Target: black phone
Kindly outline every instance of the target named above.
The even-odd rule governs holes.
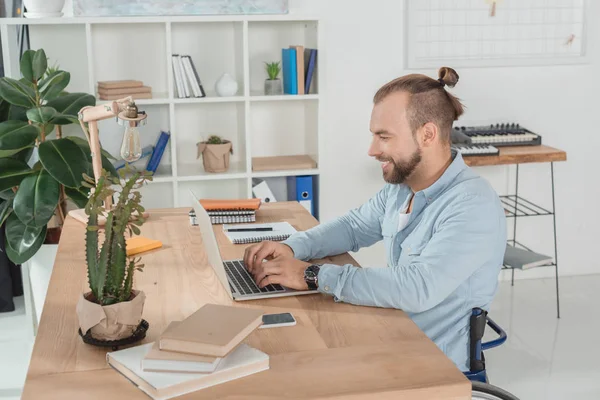
[[[260,328],[269,328],[287,326],[291,326],[296,325],[296,321],[291,313],[279,313],[277,314],[267,314],[263,315],[263,323]]]

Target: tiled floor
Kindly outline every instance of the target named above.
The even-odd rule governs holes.
[[[554,279],[517,281],[512,288],[508,282],[501,283],[498,295],[489,315],[506,330],[509,337],[506,343],[500,347],[486,352],[490,382],[514,394],[522,400],[600,399],[600,294],[600,275],[560,278],[561,298],[561,318],[557,320]],[[0,314],[0,400],[17,400],[26,372],[32,344],[31,337],[24,312],[23,301],[21,296],[17,301],[20,310],[10,314]]]

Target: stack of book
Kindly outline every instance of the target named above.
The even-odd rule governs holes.
[[[256,222],[256,211],[260,208],[261,202],[261,198],[252,198],[250,199],[236,199],[232,200],[210,199],[201,199],[200,202],[202,206],[207,212],[210,217],[212,224],[224,224],[235,223]],[[189,211],[190,225],[197,225],[195,213],[193,209]]]
[[[152,99],[152,90],[150,86],[145,86],[143,82],[138,80],[117,80],[115,81],[98,81],[98,96],[100,100],[116,100],[130,96],[134,99]]]
[[[317,76],[317,49],[305,48],[304,46],[296,45],[282,49],[282,62],[283,88],[285,94],[313,94],[317,92],[315,81]]]
[[[263,311],[254,309],[207,304],[184,320],[172,322],[155,342],[107,353],[107,361],[110,366],[122,374],[153,399],[167,399],[206,388],[260,372],[269,369],[269,356],[262,352],[242,342],[262,324]]]
[[[198,98],[207,97],[195,66],[190,55],[172,54],[172,61],[175,93],[178,98],[188,98],[193,97]]]

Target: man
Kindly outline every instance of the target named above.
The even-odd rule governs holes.
[[[506,225],[504,212],[497,195],[487,182],[466,166],[460,154],[450,149],[452,123],[464,112],[460,101],[445,89],[446,85],[453,87],[459,78],[453,68],[440,68],[438,81],[423,75],[407,75],[387,83],[375,94],[370,127],[373,137],[369,155],[380,161],[386,185],[365,204],[339,218],[304,232],[298,232],[283,243],[263,242],[247,249],[243,259],[259,286],[276,283],[295,289],[317,287],[320,292],[332,295],[336,300],[361,305],[403,309],[414,321],[462,371],[469,371],[469,323],[472,307],[488,309],[497,289],[497,278],[502,264],[506,243]],[[388,264],[388,268],[361,268],[350,265],[314,265],[304,261],[357,250],[380,241],[384,240]]]

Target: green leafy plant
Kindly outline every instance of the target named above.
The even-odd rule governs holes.
[[[206,143],[209,144],[222,144],[224,143],[220,137],[216,135],[213,135],[209,136]]]
[[[281,62],[273,62],[269,63],[265,62],[266,66],[266,70],[269,77],[269,80],[276,80],[281,70],[280,63]]]
[[[96,185],[93,178],[85,175],[85,187],[96,187],[85,207],[85,211],[88,216],[86,235],[86,258],[88,274],[88,282],[94,297],[94,301],[102,305],[108,305],[130,300],[135,270],[142,271],[144,265],[140,264],[141,258],[127,257],[126,252],[126,232],[131,236],[140,234],[140,227],[145,221],[143,217],[144,208],[141,204],[141,194],[135,190],[139,188],[147,181],[153,180],[150,172],[135,172],[126,179],[129,170],[127,166],[125,170],[120,171],[122,179],[111,177],[104,169]],[[119,199],[115,206],[108,210],[103,206],[104,200],[117,192],[110,185],[120,186]],[[102,228],[98,224],[99,215],[106,215],[106,223]],[[102,248],[99,248],[99,233],[100,229],[104,231]]]
[[[84,93],[70,93],[65,91],[70,81],[70,73],[56,67],[48,68],[46,53],[42,49],[25,51],[20,62],[21,80],[6,77],[0,78],[0,225],[6,223],[6,237],[5,246],[8,257],[17,264],[25,262],[35,254],[45,240],[49,222],[55,215],[58,227],[62,226],[67,210],[67,199],[83,209],[88,199],[89,189],[82,185],[84,174],[93,175],[90,147],[87,140],[77,136],[63,136],[62,128],[66,125],[78,123],[78,113],[83,106],[95,106],[95,96]],[[103,150],[101,158],[103,167],[116,177],[116,171],[108,159],[115,159]],[[32,158],[36,148],[37,159]]]

